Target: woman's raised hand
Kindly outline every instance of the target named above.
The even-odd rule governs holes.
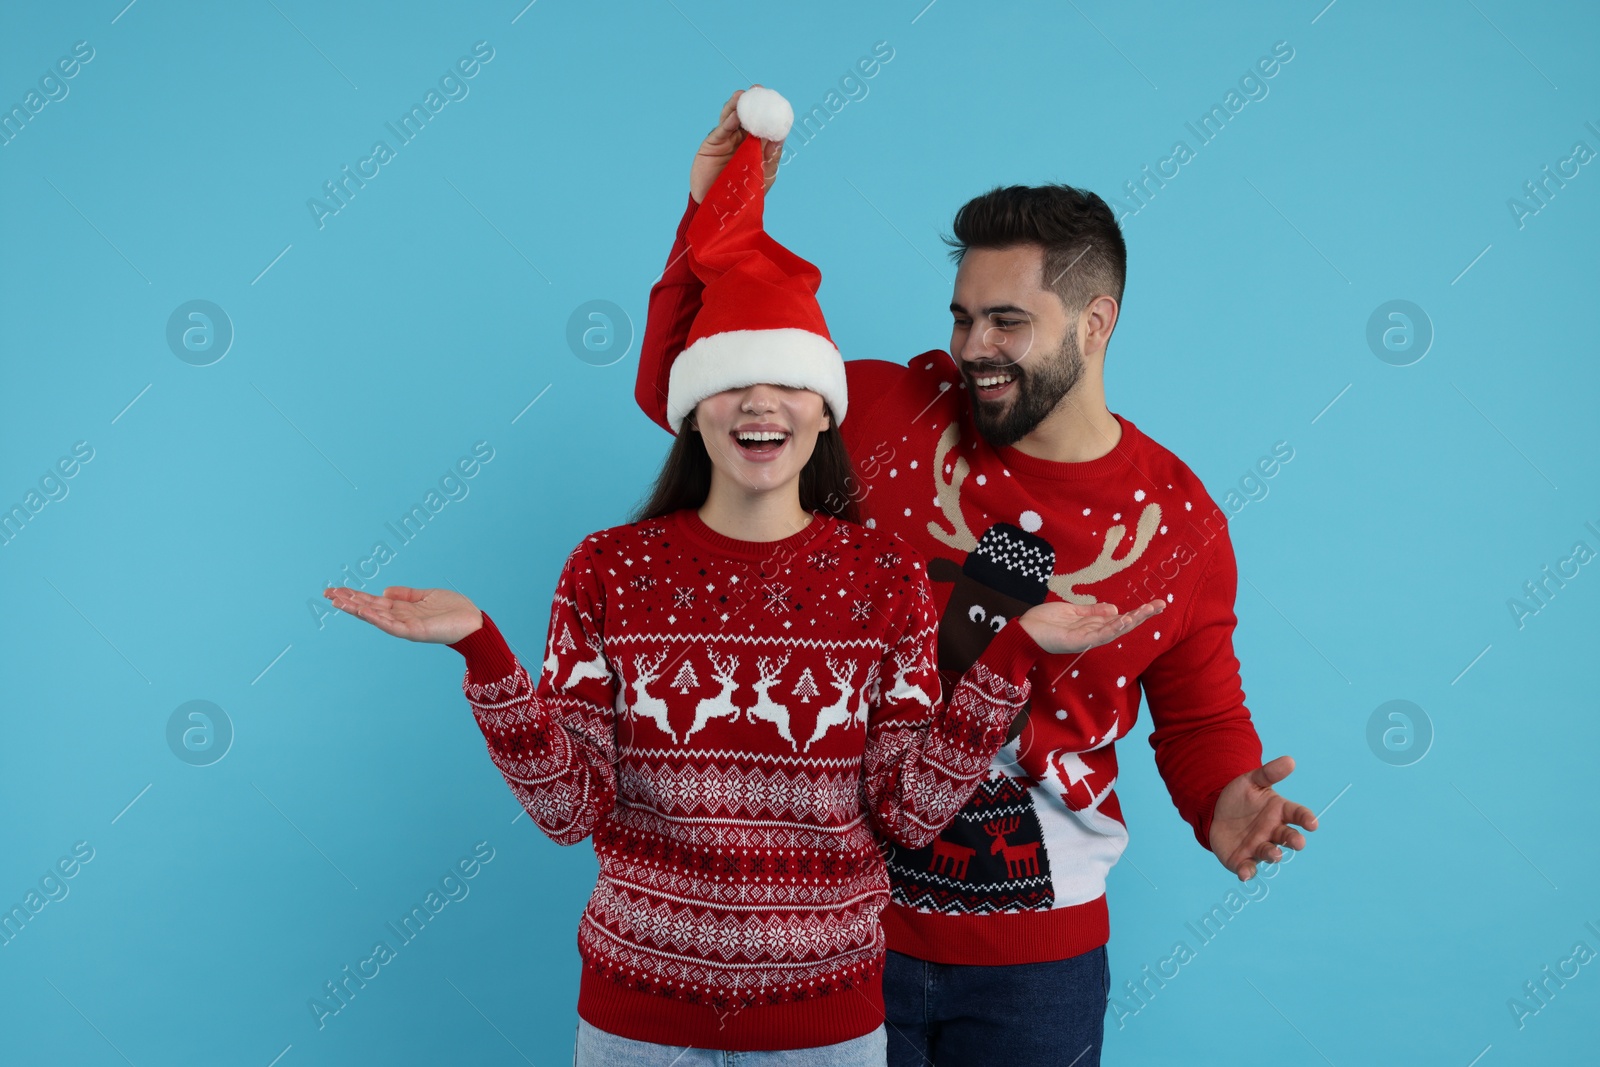
[[[746,136],[735,112],[738,99],[745,90],[736,90],[724,105],[716,125],[706,137],[695,156],[691,169],[691,195],[697,204],[701,202],[715,180]],[[763,160],[765,188],[770,190],[777,177],[783,146],[783,141],[773,141],[763,145]]]
[[[1051,654],[1077,653],[1111,642],[1165,609],[1166,601],[1157,599],[1147,603],[1126,614],[1121,614],[1113,604],[1076,605],[1062,601],[1052,601],[1034,606],[1017,619],[1037,644]]]
[[[482,614],[468,598],[454,591],[439,589],[419,589],[392,585],[379,597],[345,587],[328,587],[323,592],[337,609],[361,618],[387,633],[412,641],[451,644],[461,640],[482,626]]]

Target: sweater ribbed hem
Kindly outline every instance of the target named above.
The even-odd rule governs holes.
[[[1043,911],[974,915],[927,914],[892,902],[881,915],[889,949],[921,960],[945,964],[1000,965],[1052,962],[1076,956],[1105,944],[1109,939],[1109,918],[1104,894],[1090,902]]]
[[[730,1051],[766,1051],[810,1048],[842,1042],[863,1036],[884,1023],[881,960],[877,966],[855,987],[798,1002],[760,1005],[720,1014],[714,1008],[652,993],[644,993],[585,970],[581,978],[577,1010],[580,1017],[598,1029],[625,1038],[668,1045]]]

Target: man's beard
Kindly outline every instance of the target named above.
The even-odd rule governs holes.
[[[988,443],[995,447],[1012,445],[1035,429],[1073,389],[1083,376],[1084,364],[1073,333],[1068,331],[1056,351],[1043,358],[1037,353],[1015,364],[964,364],[961,371],[966,379],[975,426]],[[972,377],[986,370],[996,370],[1016,375],[1014,397],[1004,407],[981,399]]]

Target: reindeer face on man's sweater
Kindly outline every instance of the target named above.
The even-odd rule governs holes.
[[[1056,556],[1053,547],[1040,536],[1009,523],[995,523],[985,531],[961,564],[938,556],[928,562],[930,579],[955,583],[938,628],[938,665],[947,685],[953,686],[981,655],[989,642],[1009,621],[1046,599]],[[1026,718],[1025,712],[1012,724],[1010,738],[1018,735]]]
[[[938,642],[938,667],[952,683],[960,678],[980,656],[990,641],[1006,622],[1025,612],[1032,604],[996,590],[965,572],[962,566],[949,559],[937,557],[929,561],[929,576],[934,581],[955,583],[939,625]]]
[[[929,562],[930,579],[955,583],[940,624],[939,666],[960,676],[975,662],[994,635],[1011,619],[1045,600],[1049,591],[1048,580],[1054,569],[1055,551],[1042,537],[1004,521],[988,527],[961,563],[938,557]]]

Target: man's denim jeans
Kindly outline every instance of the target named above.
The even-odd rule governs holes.
[[[951,965],[927,962],[892,951],[888,952],[883,982],[888,1034],[888,1067],[1000,1067],[1098,1067],[1111,979],[1105,945],[1062,961],[1013,965]]]

